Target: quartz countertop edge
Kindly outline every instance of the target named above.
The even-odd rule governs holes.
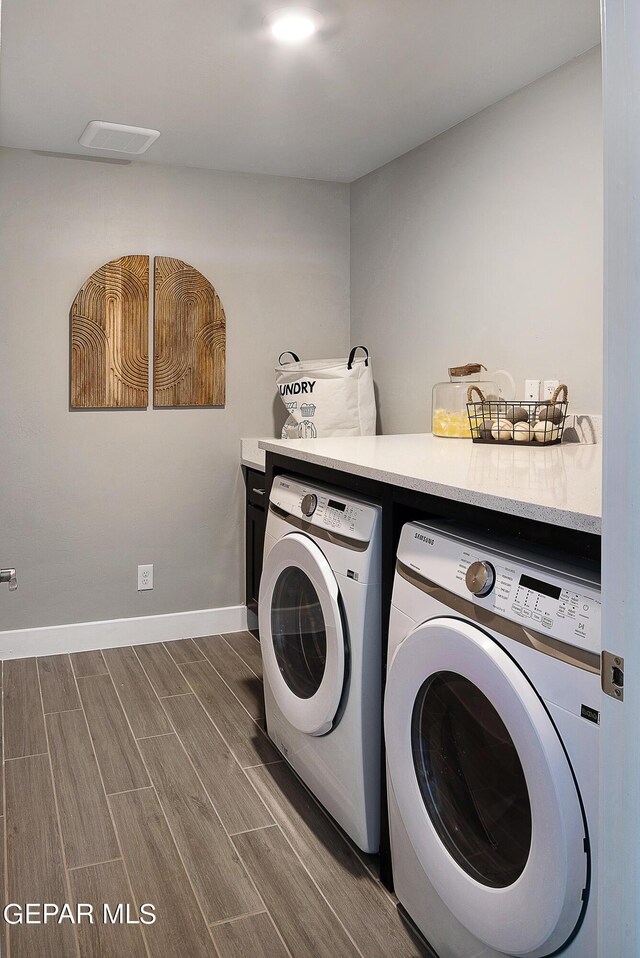
[[[243,438],[240,440],[241,450],[241,465],[263,472],[265,471],[265,451],[259,447],[260,438]]]
[[[601,531],[601,445],[565,444],[539,448],[475,444],[468,440],[442,439],[427,434],[296,440],[259,440],[260,450],[416,491],[524,518],[598,535]]]

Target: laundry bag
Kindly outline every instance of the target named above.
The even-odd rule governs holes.
[[[282,433],[283,438],[309,438],[339,436],[357,436],[376,435],[376,410],[372,371],[367,347],[355,346],[346,359],[311,360],[302,362],[294,352],[282,353],[275,369],[278,392],[289,414]],[[293,356],[293,361],[282,363],[285,356]],[[357,350],[363,350],[365,355],[356,357]]]

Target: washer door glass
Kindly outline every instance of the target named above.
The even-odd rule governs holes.
[[[324,617],[318,595],[310,579],[302,569],[291,566],[281,572],[274,587],[271,608],[271,632],[276,659],[281,673],[289,688],[300,698],[309,699],[318,691],[325,671],[327,646]]]
[[[347,679],[346,641],[337,580],[323,552],[311,538],[295,531],[279,539],[267,553],[261,579],[259,601],[259,623],[264,669],[264,681],[285,719],[297,730],[313,735],[324,735],[332,729],[340,707]]]
[[[423,683],[416,698],[411,721],[411,738],[414,765],[423,801],[439,837],[455,861],[475,880],[491,887],[500,888],[513,884],[523,871],[529,855],[531,843],[531,808],[524,772],[514,743],[498,713],[483,693],[469,680],[454,672],[439,672]]]

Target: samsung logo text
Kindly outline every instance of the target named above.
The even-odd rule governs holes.
[[[420,541],[422,541],[429,545],[433,546],[435,543],[434,539],[419,533],[415,533],[414,538]]]

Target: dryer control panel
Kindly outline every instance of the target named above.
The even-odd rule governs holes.
[[[465,539],[435,526],[419,523],[409,523],[403,529],[398,550],[398,560],[417,572],[424,579],[502,617],[518,623],[533,631],[546,634],[572,645],[598,653],[601,649],[601,598],[599,581],[587,579],[582,570],[567,569],[561,562],[554,566],[552,557],[543,563],[538,556],[511,555],[494,543]]]
[[[309,485],[285,476],[279,476],[274,479],[270,495],[270,502],[279,509],[311,525],[350,539],[365,543],[370,541],[379,507],[348,498],[341,493]]]

